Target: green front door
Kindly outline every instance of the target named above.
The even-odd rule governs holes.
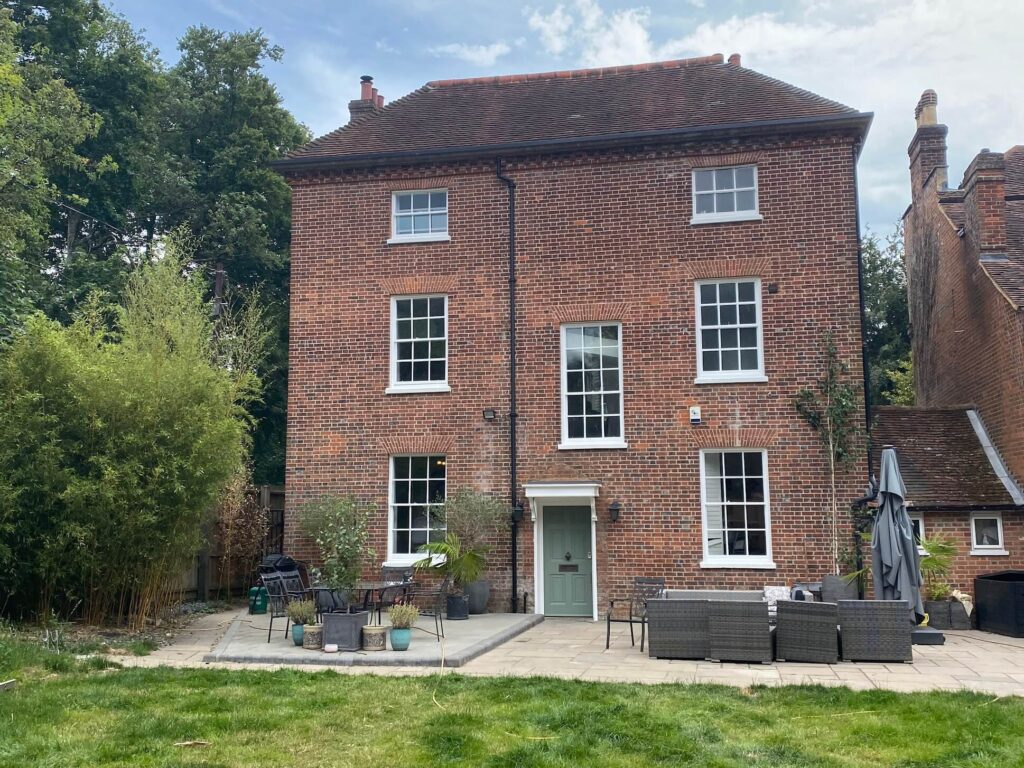
[[[543,512],[544,613],[550,616],[593,616],[592,591],[591,510],[589,506],[545,506]]]

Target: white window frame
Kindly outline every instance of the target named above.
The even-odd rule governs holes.
[[[694,283],[695,320],[697,360],[697,375],[694,384],[745,383],[762,383],[768,381],[765,372],[765,353],[763,339],[763,327],[762,283],[760,277],[741,277],[718,278],[699,280]],[[754,282],[757,328],[758,370],[717,371],[705,372],[703,368],[703,348],[700,289],[702,285],[742,282]]]
[[[925,524],[924,521],[923,513],[917,512],[908,512],[908,517],[912,522],[917,521],[918,525],[919,537],[922,542],[926,540]],[[923,557],[929,554],[925,548],[918,542],[917,548],[919,555]]]
[[[392,295],[390,305],[390,344],[389,348],[390,362],[389,386],[385,390],[385,394],[398,394],[450,392],[450,386],[448,382],[450,353],[449,314],[449,303],[447,294]],[[432,299],[440,298],[444,300],[445,344],[445,377],[443,381],[425,381],[401,382],[398,377],[398,359],[397,304],[399,300]]]
[[[624,354],[625,349],[622,323],[617,321],[591,321],[563,324],[560,328],[559,365],[560,372],[561,426],[561,440],[558,445],[559,450],[588,449],[624,449],[629,447],[625,439]],[[618,327],[619,353],[620,436],[608,438],[569,438],[568,423],[568,404],[566,354],[566,331],[570,328],[582,328],[594,326],[614,326]]]
[[[391,193],[391,235],[387,242],[389,244],[396,244],[426,242],[443,242],[450,241],[450,194],[448,188],[434,188],[430,189],[396,190]],[[398,216],[397,201],[399,196],[421,193],[429,193],[445,192],[446,196],[446,204],[444,212],[447,218],[447,225],[444,232],[440,232],[397,234],[397,220]]]
[[[388,456],[387,526],[388,526],[387,558],[383,565],[387,567],[400,567],[411,566],[429,556],[421,553],[399,553],[395,551],[396,535],[394,489],[394,458],[444,456],[446,464],[445,477],[445,499],[447,499],[448,481],[447,461],[449,460],[447,454],[439,453],[400,453]]]
[[[699,453],[699,468],[700,486],[702,555],[701,568],[710,569],[719,568],[768,570],[777,569],[773,559],[770,501],[768,455],[767,449],[747,448],[722,448],[702,449]],[[709,553],[706,533],[709,529],[707,514],[707,481],[705,467],[705,455],[721,453],[760,453],[762,457],[765,519],[766,554],[762,556],[742,555],[713,555]]]
[[[970,534],[971,548],[970,555],[975,556],[1006,556],[1010,554],[1005,548],[1005,542],[1002,515],[1001,511],[971,512],[970,519]],[[995,545],[984,545],[976,542],[975,519],[996,519],[999,535],[999,543]]]
[[[690,224],[695,225],[713,223],[751,221],[759,221],[763,219],[759,209],[759,177],[757,164],[746,163],[734,165],[727,165],[712,167],[693,168],[691,174],[691,210],[692,216]],[[753,170],[754,184],[753,188],[754,196],[754,209],[750,211],[737,211],[717,213],[697,213],[697,199],[696,180],[697,172],[701,171],[705,172],[741,168],[750,166]],[[740,188],[744,190],[749,188]]]

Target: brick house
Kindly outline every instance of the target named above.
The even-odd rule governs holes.
[[[941,505],[919,514],[926,534],[939,530],[955,538],[960,550],[954,569],[955,585],[970,591],[975,574],[1024,566],[1024,500],[1018,482],[1024,475],[1024,298],[1024,146],[1018,145],[1004,153],[982,150],[970,163],[958,188],[949,189],[946,153],[947,126],[938,123],[936,93],[925,90],[915,110],[917,128],[909,148],[912,203],[904,215],[905,247],[917,405],[909,414],[879,408],[874,441],[911,444],[930,431],[938,440],[946,429],[960,433],[959,452],[947,452],[931,471],[924,468],[918,495]],[[951,410],[970,417],[970,430],[962,418],[956,428],[948,421]],[[961,490],[955,491],[941,475],[961,477]],[[972,476],[965,476],[956,466],[974,467]],[[983,450],[987,460],[977,464],[978,450]]]
[[[352,493],[378,505],[372,541],[380,562],[412,563],[419,545],[444,529],[431,504],[462,485],[493,493],[521,510],[491,552],[492,607],[503,609],[525,592],[531,612],[594,617],[638,575],[664,576],[670,585],[753,587],[818,577],[832,571],[827,458],[811,429],[794,412],[793,395],[821,375],[822,334],[829,329],[858,380],[863,370],[855,167],[871,116],[797,88],[716,56],[617,68],[432,82],[386,106],[367,76],[348,125],[313,142],[278,164],[293,188],[286,548],[301,557],[316,558],[295,524],[297,508],[324,493]],[[868,468],[864,457],[838,478],[841,506],[862,494]]]

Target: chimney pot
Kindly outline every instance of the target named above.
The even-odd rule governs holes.
[[[376,98],[376,105],[377,109],[382,109],[384,105],[384,95],[378,94]]]
[[[741,66],[741,55],[738,53],[732,53],[728,58],[728,63],[737,66]]]
[[[371,75],[364,75],[360,77],[361,89],[360,98],[363,100],[371,100],[371,95],[373,79]]]
[[[378,89],[374,87],[371,91],[371,94],[369,99],[374,106],[377,100],[378,93]]]
[[[937,94],[933,89],[928,89],[923,92],[915,109],[915,116],[917,127],[937,124]]]

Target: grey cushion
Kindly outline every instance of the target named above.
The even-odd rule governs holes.
[[[692,590],[666,589],[664,595],[666,599],[707,600],[728,600],[762,602],[764,598],[763,590]]]

